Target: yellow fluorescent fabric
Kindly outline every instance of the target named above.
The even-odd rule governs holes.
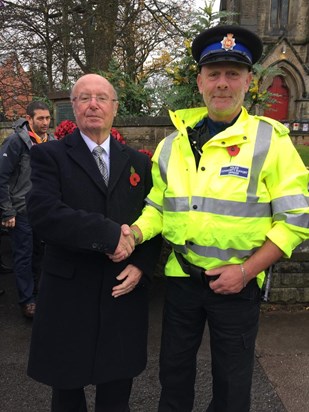
[[[203,146],[201,159],[197,170],[185,128],[193,127],[208,114],[206,108],[181,110],[170,114],[173,122],[178,131],[160,142],[153,157],[153,187],[147,199],[148,203],[137,222],[146,240],[161,232],[164,238],[177,250],[185,255],[186,259],[199,266],[210,269],[229,263],[240,263],[244,261],[269,238],[273,242],[289,257],[296,246],[309,237],[309,198],[308,193],[309,173],[301,160],[290,139],[287,128],[280,123],[271,119],[249,115],[244,108],[235,124],[215,136]],[[172,253],[166,267],[166,276],[185,276]],[[234,145],[238,146],[240,152],[235,156],[231,156],[227,148]]]

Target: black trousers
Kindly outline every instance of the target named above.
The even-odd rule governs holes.
[[[120,380],[96,385],[95,412],[130,412],[129,401],[133,379],[124,379]],[[70,390],[68,389],[60,389],[52,387],[52,399],[51,412],[87,412],[87,407],[84,388],[79,388]]]
[[[194,388],[196,373],[196,361],[197,353],[201,343],[206,320],[209,328],[212,365],[213,389],[212,398],[206,412],[250,412],[250,395],[254,361],[254,350],[257,333],[260,308],[260,291],[255,279],[248,283],[247,287],[237,294],[229,295],[223,295],[215,294],[209,287],[207,282],[203,284],[201,280],[189,278],[175,278],[169,277],[167,281],[167,286],[163,317],[163,324],[160,359],[160,380],[162,388],[158,412],[192,412],[194,402]]]
[[[15,228],[10,229],[10,233],[12,244],[13,265],[19,301],[21,305],[35,302],[35,298],[33,294],[34,288],[34,278],[32,270],[33,237],[32,229],[28,220],[27,216],[18,213],[15,218]]]

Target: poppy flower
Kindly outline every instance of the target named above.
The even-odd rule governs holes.
[[[136,186],[137,186],[141,179],[139,175],[137,174],[139,173],[136,173],[134,168],[132,167],[131,166],[130,173],[131,171],[130,180],[130,184],[135,187]]]
[[[150,150],[146,149],[139,149],[138,151],[145,154],[151,159],[153,155],[153,154]]]
[[[240,150],[239,146],[235,145],[227,147],[227,150],[230,156],[237,156],[240,151]]]
[[[55,137],[59,140],[60,140],[65,136],[68,134],[74,133],[73,132],[77,126],[75,123],[69,120],[64,120],[56,127],[55,132]]]
[[[126,143],[124,138],[116,128],[112,127],[111,130],[111,135],[118,141],[123,144],[127,144]]]

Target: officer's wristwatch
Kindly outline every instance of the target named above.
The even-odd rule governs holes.
[[[135,245],[138,245],[139,243],[139,239],[140,241],[139,237],[139,233],[135,230],[131,228],[130,228],[132,233],[134,237]]]

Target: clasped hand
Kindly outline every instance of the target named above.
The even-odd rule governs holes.
[[[118,245],[113,254],[108,255],[111,260],[116,263],[128,258],[134,250],[135,248],[135,244],[134,237],[129,226],[125,224],[124,223],[121,227],[121,233]]]

